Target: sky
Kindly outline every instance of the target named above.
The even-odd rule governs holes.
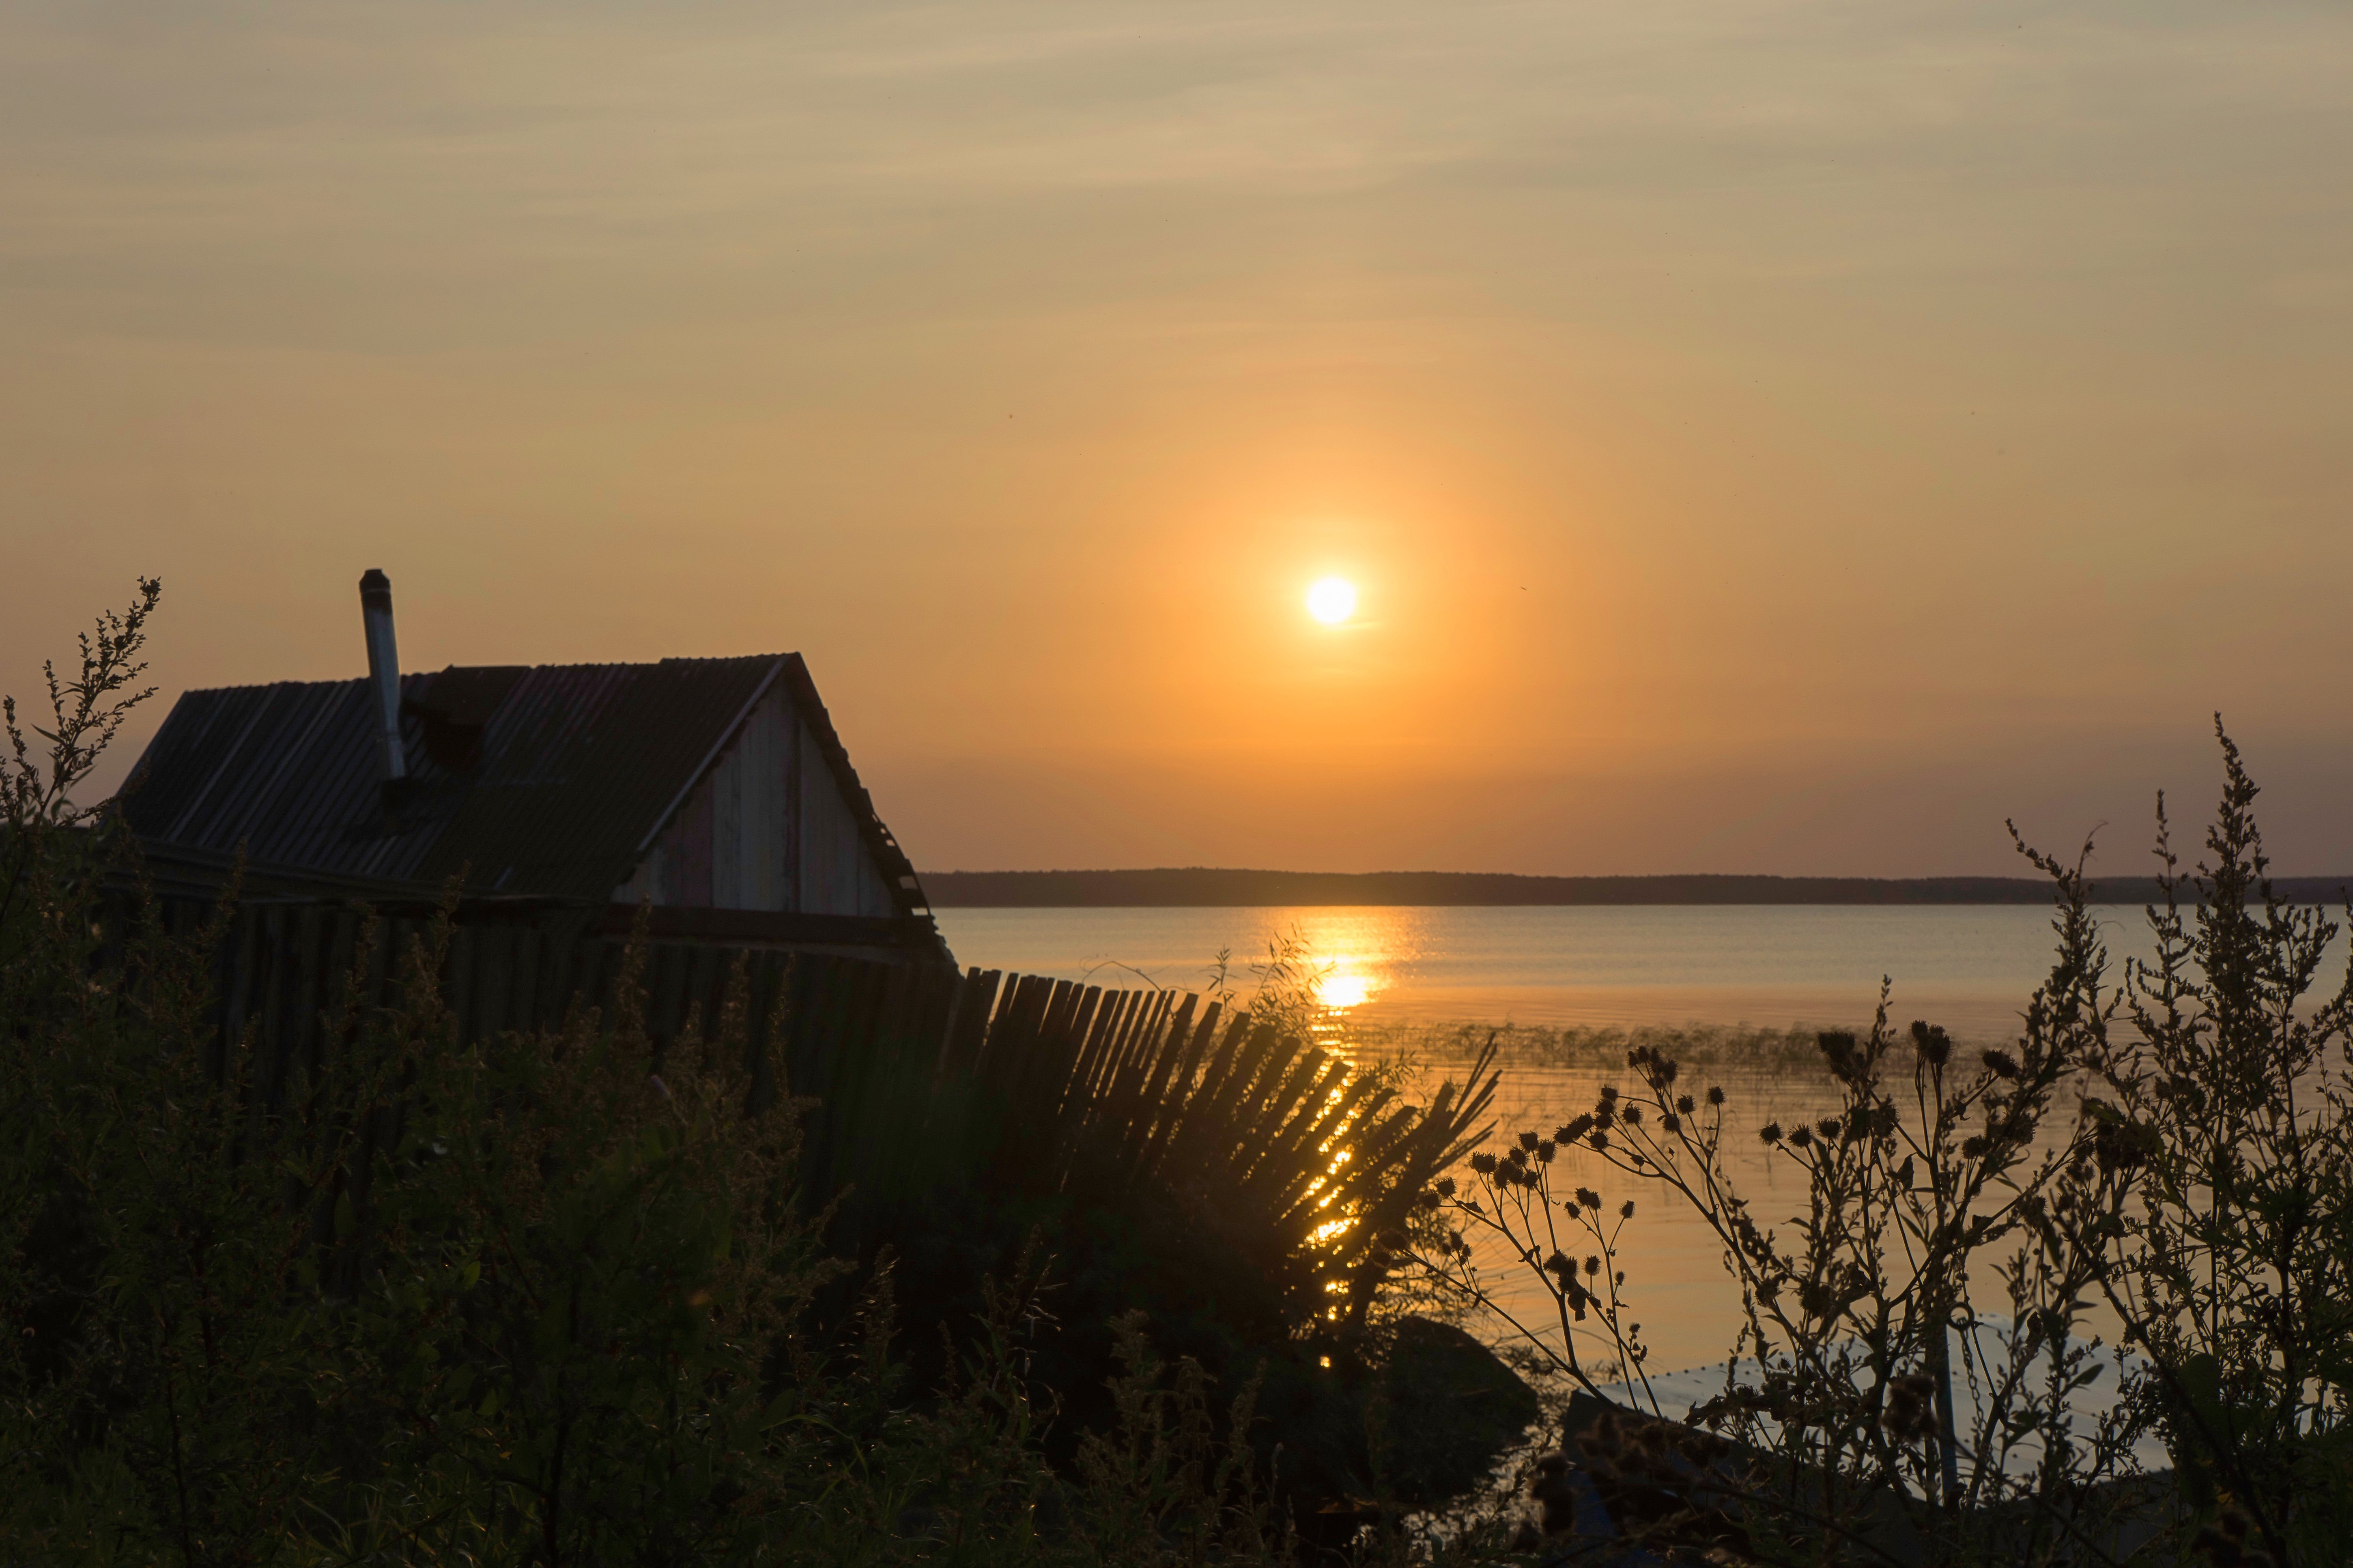
[[[143,5],[17,0],[0,10],[0,687],[26,699],[91,615],[160,574],[152,704],[107,776],[117,777],[181,689],[363,674],[357,575],[390,573],[407,668],[802,651],[885,818],[924,869],[1155,866],[1909,875],[2018,872],[2003,821],[2057,848],[2100,829],[2101,867],[2141,871],[2156,790],[2195,825],[2216,795],[2215,711],[2247,752],[2279,869],[2353,872],[2353,11],[2336,4],[1303,3]],[[1357,616],[1327,628],[1302,603],[1319,576],[1356,583]]]

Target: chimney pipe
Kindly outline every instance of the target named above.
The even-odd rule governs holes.
[[[402,780],[406,773],[400,725],[400,675],[395,636],[389,578],[379,569],[369,569],[359,581],[370,677],[378,709],[385,756],[385,777],[387,782]]]

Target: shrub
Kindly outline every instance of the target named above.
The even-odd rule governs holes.
[[[2150,1364],[2136,1391],[2139,1415],[2165,1434],[2187,1501],[2209,1528],[2249,1524],[2263,1552],[2280,1563],[2337,1561],[2353,1515],[2353,1110],[2346,1054],[2353,1024],[2353,969],[2332,990],[2321,986],[2322,963],[2342,928],[2317,909],[2290,907],[2274,889],[2252,805],[2258,792],[2218,720],[2226,781],[2202,864],[2182,872],[2159,797],[2157,847],[2166,902],[2148,910],[2156,952],[2129,968],[2126,1013],[2133,1027],[2105,1072],[2116,1107],[2102,1113],[2100,1160],[2138,1166],[2140,1204],[2121,1210],[2099,1284]]]
[[[1685,1205],[1715,1232],[1743,1310],[1724,1389],[1687,1418],[1733,1444],[1694,1458],[1620,1423],[1575,1461],[1634,1501],[1671,1494],[1682,1502],[1641,1515],[1659,1542],[1807,1561],[1909,1552],[1946,1560],[2113,1561],[2136,1543],[2253,1563],[2333,1562],[2353,1511],[2353,1441],[2344,1422],[2353,1317],[2353,1168],[2345,1059],[2353,983],[2314,995],[2337,924],[2273,892],[2238,750],[2221,734],[2226,783],[2204,866],[2183,876],[2158,814],[2166,905],[2148,911],[2157,951],[2111,987],[2084,868],[2019,847],[2055,886],[2057,956],[2013,1047],[1963,1055],[1940,1027],[1891,1028],[1885,997],[1868,1034],[1821,1033],[1815,1043],[1836,1104],[1814,1122],[1757,1127],[1762,1144],[1802,1178],[1802,1212],[1778,1221],[1757,1212],[1727,1154],[1739,1132],[1720,1086],[1699,1089],[1654,1041],[1626,1052],[1632,1088],[1611,1087],[1559,1128],[1473,1157],[1466,1186],[1440,1184],[1424,1202],[1451,1224],[1419,1257],[1432,1284],[1497,1320],[1558,1379],[1610,1405],[1660,1409],[1622,1265],[1636,1204],[1568,1184],[1552,1159],[1561,1144],[1584,1144],[1637,1191]],[[1518,1321],[1472,1266],[1466,1232],[1487,1232],[1543,1286],[1552,1321]],[[2132,1447],[2156,1431],[2176,1459],[2173,1484],[2140,1478]],[[2093,1420],[2081,1396],[2103,1377],[2124,1381],[2123,1401]],[[2103,1344],[2096,1305],[2109,1309],[2132,1352]],[[1955,1380],[1965,1370],[1977,1384],[1974,1420],[1956,1408]]]
[[[887,1247],[859,1281],[820,1245],[832,1203],[798,1191],[801,1105],[752,1093],[747,984],[740,965],[710,1037],[649,1038],[633,942],[614,1006],[548,1030],[466,1044],[440,989],[451,911],[397,954],[398,984],[383,992],[362,938],[316,1060],[263,1065],[252,1032],[224,1040],[210,986],[235,884],[207,930],[168,937],[142,908],[135,848],[111,817],[71,798],[132,706],[153,583],[86,642],[79,680],[52,686],[45,756],[7,720],[16,759],[0,771],[0,1483],[8,1562],[345,1564],[351,1563],[1271,1563],[1293,1554],[1260,1455],[1261,1378],[1154,1348],[1168,1327],[1123,1300],[1076,1329],[1102,1331],[1116,1360],[1056,1383],[1038,1359],[1059,1305],[1051,1248],[1034,1240],[1000,1279],[981,1277],[974,1312],[933,1314],[942,1337],[936,1384],[917,1384],[897,1342],[899,1268]],[[1447,1156],[1381,1083],[1327,1105],[1338,1079],[1300,1072],[1298,1043],[1236,1036],[1226,1077],[1202,1079],[1301,1146],[1228,1163],[1276,1191],[1288,1229],[1239,1215],[1278,1239],[1315,1227],[1294,1190],[1356,1116],[1373,1116],[1417,1173]],[[1059,1412],[1103,1383],[1103,1422],[1064,1436],[1067,1474],[1047,1458]],[[1217,1139],[1254,1123],[1201,1117],[1188,1182],[1217,1179]],[[1113,1239],[1171,1271],[1192,1254],[1140,1231]],[[1372,1219],[1414,1196],[1350,1172]],[[1155,1271],[1095,1253],[1098,1294]],[[832,1294],[853,1303],[843,1320],[823,1322],[810,1304]],[[1387,1261],[1350,1275],[1367,1303]],[[1047,1234],[1087,1259],[1090,1237]]]

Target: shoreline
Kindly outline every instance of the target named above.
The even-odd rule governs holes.
[[[1579,877],[1438,871],[1310,872],[1208,868],[1163,868],[1144,869],[1013,871],[925,871],[919,876],[934,909],[1018,909],[1370,907],[1938,906],[2049,904],[2053,884],[2042,878],[1951,877],[1886,879],[1715,874]],[[2353,887],[2353,875],[2275,877],[2272,885],[2289,901],[2301,904],[2340,904]],[[2129,876],[2093,879],[2094,903],[2143,906],[2162,896],[2154,878]]]

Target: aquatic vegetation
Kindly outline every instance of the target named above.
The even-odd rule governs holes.
[[[1359,1059],[1452,1062],[1470,1059],[1491,1045],[1503,1065],[1609,1071],[1623,1070],[1629,1051],[1643,1049],[1668,1055],[1692,1068],[1710,1069],[1726,1077],[1799,1071],[1819,1075],[1822,1065],[1813,1028],[1798,1026],[1777,1027],[1693,1022],[1681,1025],[1562,1026],[1461,1022],[1440,1024],[1351,1018],[1333,1022],[1333,1035],[1339,1047]]]

